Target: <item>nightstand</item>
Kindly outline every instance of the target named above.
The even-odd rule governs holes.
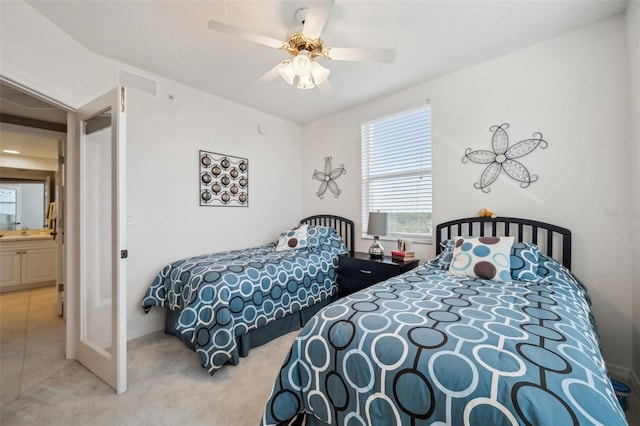
[[[338,296],[342,297],[372,285],[403,273],[416,267],[420,261],[417,259],[407,262],[394,261],[389,255],[381,259],[371,258],[368,253],[355,252],[353,256],[348,254],[339,256],[338,278],[337,279],[339,290]]]

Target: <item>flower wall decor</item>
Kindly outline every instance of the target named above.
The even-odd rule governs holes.
[[[347,172],[342,163],[338,168],[332,169],[332,157],[325,157],[324,172],[316,170],[315,169],[312,178],[321,181],[320,187],[316,193],[317,196],[322,199],[327,189],[329,189],[333,194],[336,199],[342,192],[336,184],[335,180]]]
[[[462,159],[463,164],[469,161],[479,164],[488,164],[482,174],[479,182],[474,183],[474,187],[481,190],[486,193],[490,192],[489,186],[495,181],[503,170],[510,177],[519,182],[521,187],[525,188],[538,179],[538,175],[531,175],[526,167],[521,163],[515,159],[522,157],[532,152],[539,146],[543,149],[547,148],[548,142],[542,139],[543,135],[539,132],[533,133],[533,138],[520,141],[509,148],[509,139],[506,129],[509,128],[509,124],[505,123],[501,125],[495,125],[489,128],[493,132],[492,139],[492,151],[486,150],[480,150],[472,151],[470,147],[465,150],[465,154]]]

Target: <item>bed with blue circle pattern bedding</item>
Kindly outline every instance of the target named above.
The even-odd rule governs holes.
[[[432,262],[337,301],[322,310],[309,321],[296,339],[277,376],[261,422],[263,426],[306,421],[306,425],[549,425],[625,425],[626,421],[607,374],[586,290],[570,271],[554,260],[541,254],[538,280],[502,282],[451,275]]]
[[[308,243],[306,247],[293,250],[277,251],[275,243],[247,249],[204,255],[181,260],[166,265],[155,278],[143,298],[141,305],[147,313],[154,305],[179,312],[175,331],[181,334],[182,339],[195,349],[203,366],[212,374],[239,354],[236,338],[295,312],[324,301],[337,293],[336,280],[337,256],[347,252],[345,244],[333,228],[321,226],[309,226],[308,231]]]

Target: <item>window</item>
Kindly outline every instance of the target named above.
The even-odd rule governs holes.
[[[429,240],[432,234],[432,173],[431,150],[431,108],[428,104],[362,124],[361,130],[362,180],[362,218],[363,234],[367,233],[368,212],[388,212],[388,236],[397,237],[411,237]]]
[[[17,189],[0,187],[0,230],[11,230],[15,229],[17,206]]]

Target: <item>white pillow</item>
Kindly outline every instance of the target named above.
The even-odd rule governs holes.
[[[308,229],[308,225],[305,224],[284,232],[282,232],[276,246],[276,251],[280,251],[296,249],[306,247],[308,242],[307,233]]]
[[[456,239],[451,262],[449,272],[455,275],[462,275],[474,278],[488,279],[503,282],[511,282],[510,263],[511,248],[514,241],[514,237],[506,237],[488,237],[460,238]]]

